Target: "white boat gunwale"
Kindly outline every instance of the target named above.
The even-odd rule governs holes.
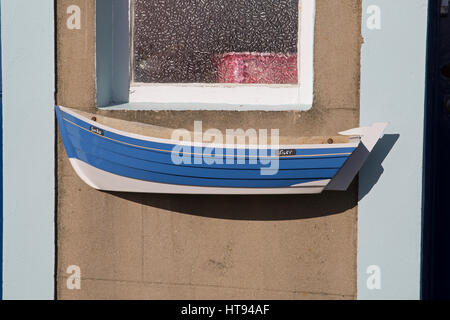
[[[357,141],[347,143],[325,144],[300,144],[288,145],[284,144],[276,145],[246,145],[236,144],[232,145],[228,144],[201,143],[193,141],[183,141],[152,137],[116,129],[92,120],[68,108],[59,106],[60,109],[76,118],[93,126],[112,133],[134,139],[157,143],[174,145],[198,147],[205,147],[229,149],[307,149],[317,149],[340,148],[353,148],[358,146],[359,142],[359,136],[354,136]],[[346,135],[345,133],[340,135]],[[125,120],[120,120],[125,122]]]

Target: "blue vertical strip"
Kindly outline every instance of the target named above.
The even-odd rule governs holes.
[[[2,89],[3,91],[2,82],[2,59],[1,38],[2,40],[1,33],[1,0],[0,1],[0,300],[4,299],[3,298],[3,169],[2,171],[3,165],[3,125],[2,116],[3,112],[2,107]]]
[[[129,100],[129,63],[130,59],[129,34],[129,0],[96,0],[96,51],[97,57],[96,61],[97,81],[97,102],[98,106],[103,107],[115,104],[127,103]]]
[[[113,19],[113,4],[111,0],[96,0],[96,48],[97,54],[96,64],[97,80],[97,106],[109,106],[112,102],[112,90],[113,68],[113,35],[112,31]]]
[[[421,271],[422,191],[422,181],[424,125],[425,76],[427,33],[427,16],[428,0],[363,0],[363,13],[362,34],[364,38],[361,62],[361,125],[365,126],[377,121],[390,121],[385,137],[378,144],[359,174],[360,199],[358,209],[358,290],[358,299],[364,300],[391,299],[420,299]],[[372,22],[376,17],[379,12],[380,24],[375,27]],[[379,286],[373,286],[374,280],[379,280]],[[388,154],[384,160],[379,155]],[[377,177],[377,172],[382,172],[381,176]]]

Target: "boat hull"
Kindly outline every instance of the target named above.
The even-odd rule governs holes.
[[[214,147],[136,135],[111,128],[91,120],[63,107],[56,107],[58,123],[66,151],[73,167],[77,173],[88,185],[99,190],[125,192],[195,194],[276,194],[299,193],[320,193],[327,187],[359,146],[359,142],[331,145],[312,145],[280,146],[276,148],[232,146],[223,145]],[[178,163],[180,156],[183,162]]]

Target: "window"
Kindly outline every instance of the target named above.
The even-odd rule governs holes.
[[[222,109],[233,108],[241,109],[250,108],[277,108],[306,109],[311,106],[313,94],[313,56],[315,0],[131,0],[126,3],[122,0],[112,0],[111,19],[113,34],[109,35],[112,53],[110,68],[106,66],[108,59],[97,58],[97,67],[109,74],[111,84],[105,83],[112,92],[113,100],[126,100],[133,104],[162,105],[167,107],[182,106],[188,109],[195,105],[201,108],[218,107]],[[101,12],[97,4],[97,45],[108,42],[108,37],[101,39],[105,34],[105,8]],[[114,99],[115,91],[122,91],[121,99]],[[106,87],[104,81],[98,88]],[[124,33],[129,39],[124,39]]]

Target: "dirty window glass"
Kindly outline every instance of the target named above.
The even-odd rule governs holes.
[[[132,25],[133,43],[132,64],[133,82],[140,83],[228,83],[251,84],[298,84],[298,64],[299,0],[133,0],[132,5]]]

